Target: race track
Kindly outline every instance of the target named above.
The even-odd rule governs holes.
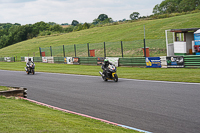
[[[62,74],[36,72],[36,75],[28,75],[23,71],[10,71],[0,70],[0,86],[26,87],[28,90],[28,98],[34,100],[54,106],[80,113],[103,119],[128,126],[144,130],[155,133],[195,133],[200,132],[200,84],[196,83],[182,83],[153,81],[121,79],[116,83],[112,81],[104,82],[99,76],[86,76]]]

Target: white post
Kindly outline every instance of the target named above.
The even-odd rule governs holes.
[[[168,49],[168,40],[167,35],[167,31],[168,31],[170,30],[165,30],[166,40],[166,44],[167,52],[167,56],[169,56]]]
[[[181,35],[183,34],[179,33],[180,39],[181,42],[182,40]]]

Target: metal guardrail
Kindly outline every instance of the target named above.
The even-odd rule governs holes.
[[[184,56],[184,64],[186,68],[200,68],[200,56],[196,55],[187,55],[189,56]]]

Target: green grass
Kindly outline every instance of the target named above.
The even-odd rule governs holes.
[[[99,133],[103,132],[110,133],[127,133],[129,132],[134,133],[138,133],[135,131],[131,130],[104,123],[97,120],[95,120],[80,116],[59,111],[46,107],[42,106],[20,99],[9,98],[9,99],[0,96],[0,116],[1,120],[0,125],[0,132],[3,133],[44,133],[48,132],[61,133]]]
[[[4,86],[0,86],[0,91],[5,91],[9,90],[9,87]]]
[[[97,43],[109,42],[132,41],[137,41],[131,45],[131,49],[129,45],[128,45],[124,48],[126,56],[138,56],[137,51],[142,49],[137,49],[143,47],[144,29],[143,30],[144,24],[146,29],[146,37],[147,43],[146,45],[152,49],[150,52],[150,56],[155,56],[166,55],[165,32],[165,30],[169,29],[190,28],[200,27],[200,13],[193,13],[195,14],[190,14],[179,16],[169,18],[152,20],[143,20],[130,23],[109,26],[97,27],[89,29],[76,32],[69,33],[57,36],[39,37],[18,43],[7,47],[0,50],[0,57],[7,56],[16,56],[19,61],[21,56],[39,56],[39,47],[43,47],[42,48],[51,46],[54,47],[65,45],[72,45],[72,49],[74,44],[85,44],[90,43],[94,44],[90,49],[99,49],[94,45]],[[112,56],[113,52],[108,54],[108,56]],[[109,47],[114,48],[117,46],[113,44],[114,46]],[[116,53],[117,57],[120,53]],[[141,51],[139,55],[141,57]],[[158,40],[159,41],[155,41],[155,39]],[[78,54],[78,56],[82,56]],[[150,40],[153,39],[153,41]]]
[[[168,69],[160,68],[146,68],[126,67],[118,67],[117,70],[118,77],[121,78],[137,79],[146,80],[153,80],[166,81],[185,82],[189,82],[200,83],[200,79],[199,72],[200,74],[200,69],[177,68],[166,68]],[[36,64],[36,68],[35,70],[37,75],[37,72],[42,72],[61,73],[70,74],[89,75],[100,76],[98,72],[101,71],[101,66],[95,66],[77,65],[59,64],[39,63],[34,63]],[[24,71],[25,74],[24,66],[25,68],[25,62],[13,62],[15,63],[9,62],[11,63],[5,62],[0,62],[0,69],[5,70],[9,70]]]

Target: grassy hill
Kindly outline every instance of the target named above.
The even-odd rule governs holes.
[[[138,48],[143,47],[144,29],[145,24],[146,32],[147,46],[153,49],[158,49],[152,54],[150,53],[151,56],[155,56],[166,55],[165,32],[165,30],[169,29],[188,28],[196,28],[200,27],[200,13],[193,13],[195,14],[190,14],[179,16],[169,18],[152,20],[143,20],[130,23],[125,23],[117,25],[98,27],[93,28],[85,30],[69,33],[56,36],[56,35],[53,36],[39,37],[25,41],[0,49],[0,57],[7,56],[17,56],[18,58],[22,56],[39,56],[39,47],[47,47],[51,46],[53,47],[65,45],[82,44],[91,43],[114,42],[127,41],[131,41],[136,42],[131,44]],[[130,50],[128,47],[124,50],[126,51]],[[132,54],[133,57],[137,54]],[[135,41],[139,39],[139,42]],[[160,49],[163,52],[159,52]],[[157,42],[154,40],[158,40]],[[154,41],[149,41],[152,40]]]

